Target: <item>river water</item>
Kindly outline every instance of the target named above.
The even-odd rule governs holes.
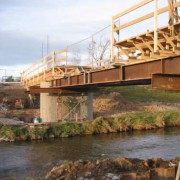
[[[138,158],[143,159],[155,157],[160,157],[164,159],[170,159],[176,157],[180,157],[180,127],[176,128],[172,128],[147,131],[138,131],[116,134],[102,135],[90,136],[76,137],[64,139],[47,141],[41,142],[29,142],[7,143],[0,143],[0,178],[15,177],[19,179],[23,179],[25,177],[41,177],[45,176],[46,172],[54,166],[59,164],[65,161],[82,159],[87,160],[95,160],[105,158],[115,158],[121,156],[132,158]]]

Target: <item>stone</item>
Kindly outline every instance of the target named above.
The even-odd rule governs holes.
[[[13,139],[9,139],[5,137],[0,137],[0,142],[14,142],[14,140]]]
[[[99,159],[98,161],[97,159],[96,164],[99,165],[100,163]]]
[[[85,177],[88,178],[92,177],[92,173],[88,171],[88,172],[85,173]]]
[[[113,176],[112,180],[120,180],[120,177],[115,175],[116,176]]]
[[[84,178],[82,177],[80,177],[76,180],[84,180]]]
[[[107,172],[106,177],[112,179],[115,175],[112,173],[108,173]]]
[[[24,125],[25,123],[21,121],[17,121],[13,119],[5,118],[0,118],[0,124],[7,125]]]
[[[50,134],[49,137],[51,139],[53,139],[55,136],[52,134]]]

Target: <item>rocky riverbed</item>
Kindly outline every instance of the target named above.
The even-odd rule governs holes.
[[[47,180],[102,180],[133,180],[137,179],[146,180],[156,180],[160,179],[167,180],[174,180],[176,176],[177,169],[180,158],[173,159],[169,161],[165,161],[159,158],[149,159],[145,160],[135,159],[131,159],[120,157],[114,160],[108,159],[102,160],[98,160],[95,162],[86,161],[78,160],[80,161],[70,162],[64,163],[59,166],[55,167],[49,172],[47,174],[45,178]]]

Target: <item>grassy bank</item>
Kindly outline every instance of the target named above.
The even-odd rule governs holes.
[[[180,92],[178,91],[164,91],[152,90],[151,86],[126,86],[122,87],[115,87],[105,88],[104,91],[108,94],[114,92],[118,92],[125,101],[136,102],[154,102],[171,103],[179,103],[180,101]]]
[[[93,121],[88,121],[80,123],[68,122],[61,123],[57,123],[49,125],[44,126],[40,125],[34,128],[30,128],[29,126],[22,127],[12,126],[2,126],[0,129],[0,137],[7,138],[12,141],[18,141],[22,140],[27,141],[41,139],[55,138],[70,137],[76,136],[78,135],[95,134],[112,133],[137,130],[148,130],[158,128],[162,128],[172,126],[180,126],[180,111],[166,111],[164,112],[158,112],[154,113],[146,112],[138,112],[130,113],[113,118],[109,118],[109,119],[101,117],[98,118]]]

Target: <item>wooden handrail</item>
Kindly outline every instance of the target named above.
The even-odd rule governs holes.
[[[55,52],[55,55],[61,54],[67,52],[68,51],[67,47],[66,49],[60,50]]]
[[[67,61],[67,58],[59,57],[56,58],[57,55],[60,55],[64,53],[67,53],[67,48],[65,49],[54,52],[51,52],[51,53],[45,56],[41,59],[37,61],[23,72],[22,75],[22,81],[27,80],[25,79],[30,79],[39,74],[40,73],[44,72],[47,68],[53,69],[52,70],[54,75],[54,67],[55,67],[57,62],[63,61]]]
[[[114,32],[117,32],[115,31],[121,30],[128,27],[143,21],[151,18],[154,16],[154,12],[153,12],[151,13],[150,13],[139,18],[131,21],[120,26],[113,29]],[[168,5],[167,7],[162,8],[158,10],[158,15],[159,15],[168,11],[169,9]],[[180,2],[176,2],[174,5],[174,9],[175,8],[180,6]]]
[[[145,0],[141,2],[140,3],[133,6],[125,11],[122,12],[112,17],[114,18],[111,19],[115,20],[133,11],[140,8],[141,7],[155,0]]]
[[[158,0],[144,0],[138,4],[137,4],[126,10],[112,17],[112,21],[111,38],[111,61],[113,61],[118,58],[116,57],[117,53],[115,55],[115,48],[117,48],[122,51],[125,49],[121,48],[123,47],[117,46],[117,37],[116,39],[115,33],[121,34],[120,33],[121,30],[132,26],[136,24],[144,21],[154,17],[154,38],[153,36],[154,42],[154,48],[150,46],[147,47],[152,51],[154,51],[154,53],[158,51],[158,46],[162,46],[159,41],[159,36],[160,32],[158,32],[158,17],[159,15],[164,13],[169,12],[170,16],[170,17],[174,18],[171,11],[174,11],[175,8],[180,7],[180,2],[175,2],[172,4],[168,3],[168,5],[163,7],[159,9],[158,6]],[[130,21],[128,21],[123,24],[117,25],[117,20],[121,18],[123,16],[142,7],[142,8],[149,3],[153,2],[154,1],[154,11],[139,17]],[[179,18],[178,16],[178,19],[172,19],[173,23],[170,27],[171,34],[174,38],[175,34],[174,28],[175,26],[174,20],[176,20],[176,24],[178,22]],[[141,49],[143,48],[139,48],[139,42],[138,45],[136,43],[136,50],[144,51]],[[174,43],[171,43],[172,48],[174,47]],[[118,44],[121,42],[118,38]],[[132,50],[132,47],[128,46],[130,47],[128,48]],[[123,53],[127,56],[128,53]],[[128,40],[131,41],[130,39],[126,39],[128,42]],[[167,22],[169,20],[168,18]],[[132,42],[134,42],[133,39]],[[170,41],[170,36],[169,39]]]

